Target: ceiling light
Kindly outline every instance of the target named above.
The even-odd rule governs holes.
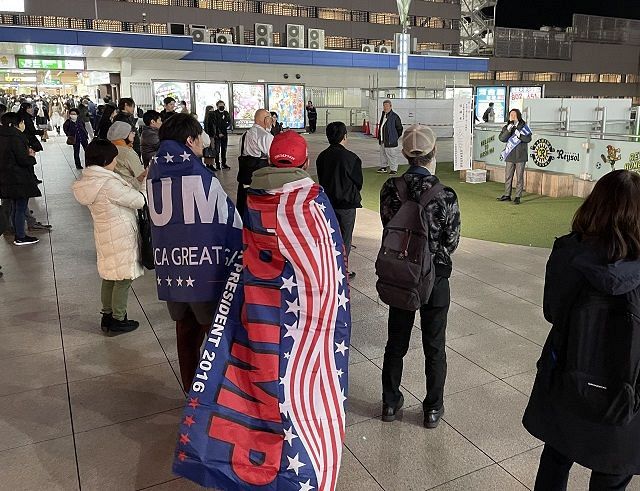
[[[107,57],[113,52],[113,48],[111,47],[107,47],[104,51],[101,56],[103,57]]]

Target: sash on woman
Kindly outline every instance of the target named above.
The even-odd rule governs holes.
[[[507,142],[505,149],[501,152],[500,156],[500,160],[504,161],[507,157],[521,142],[519,136],[522,135],[526,136],[532,134],[532,132],[528,125],[524,125],[521,130],[516,129],[514,133]]]
[[[345,405],[347,390],[349,341],[351,324],[349,290],[343,253],[344,247],[335,215],[323,190],[306,177],[270,192],[250,190],[243,237],[245,248],[243,257],[233,265],[209,333],[181,422],[173,471],[203,486],[226,490],[335,490],[339,471],[345,428]]]

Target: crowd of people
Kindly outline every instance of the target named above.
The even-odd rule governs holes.
[[[162,112],[151,110],[140,115],[132,98],[96,105],[86,98],[8,101],[0,107],[0,194],[3,217],[8,218],[16,246],[34,244],[39,240],[26,234],[28,226],[47,230],[51,227],[34,222],[28,200],[41,196],[33,166],[49,131],[64,132],[82,176],[72,185],[76,201],[88,207],[93,218],[98,273],[101,279],[101,330],[110,335],[134,331],[140,323],[127,317],[127,297],[133,281],[144,273],[139,242],[141,213],[148,201],[155,258],[158,298],[167,302],[168,314],[175,323],[180,371],[184,391],[190,391],[200,359],[202,343],[216,316],[234,260],[243,253],[239,243],[245,220],[264,228],[263,233],[285,233],[271,224],[258,221],[251,200],[297,187],[311,190],[307,141],[299,133],[284,129],[276,114],[262,108],[255,113],[253,126],[241,136],[237,172],[237,194],[233,200],[222,188],[215,172],[230,169],[226,157],[231,120],[223,100],[208,108],[202,126],[188,110],[177,112],[175,99],[167,97]],[[575,215],[571,234],[557,240],[548,263],[544,295],[544,313],[552,328],[538,364],[538,374],[524,418],[525,428],[545,443],[535,490],[566,490],[569,470],[575,461],[592,469],[591,489],[625,489],[634,474],[640,472],[638,401],[640,352],[634,343],[640,296],[640,176],[622,169],[605,175]],[[416,313],[420,312],[427,395],[423,401],[424,427],[435,429],[443,418],[447,365],[445,345],[453,256],[460,239],[461,216],[456,193],[434,175],[438,141],[432,129],[417,124],[405,128],[387,99],[379,122],[380,173],[390,173],[380,192],[380,218],[384,229],[376,269],[379,297],[389,305],[388,334],[382,371],[382,421],[392,422],[405,403],[401,387],[404,358],[408,351]],[[347,125],[338,121],[326,125],[327,148],[316,157],[318,178],[332,209],[326,212],[337,220],[347,267],[363,183],[362,160],[350,149]],[[520,203],[527,146],[532,134],[518,110],[512,110],[499,138],[506,144],[507,180],[501,201],[511,200],[513,174],[519,176],[514,203]],[[189,257],[165,259],[166,251],[175,248],[203,250],[199,262]],[[251,251],[244,251],[264,263],[275,261],[274,250]],[[339,292],[340,276],[325,275],[323,290]],[[402,162],[408,164],[408,171],[396,176]],[[222,251],[214,262],[209,250]],[[214,166],[204,165],[207,157],[213,159]],[[79,152],[84,149],[84,166]]]

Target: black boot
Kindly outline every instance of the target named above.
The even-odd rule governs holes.
[[[101,324],[101,328],[103,332],[107,333],[113,322],[113,317],[112,313],[103,313],[102,316]]]
[[[122,333],[131,332],[135,330],[139,327],[139,322],[134,320],[128,320],[126,314],[124,320],[118,320],[113,318],[111,325],[109,327],[107,332],[118,333]]]

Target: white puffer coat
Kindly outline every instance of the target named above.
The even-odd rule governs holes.
[[[97,256],[97,266],[100,277],[107,280],[135,279],[143,274],[143,268],[139,261],[138,231],[136,210],[142,208],[145,202],[144,196],[113,171],[97,166],[90,166],[83,170],[81,179],[75,182],[72,187],[76,200],[90,209],[94,224],[94,233]]]

